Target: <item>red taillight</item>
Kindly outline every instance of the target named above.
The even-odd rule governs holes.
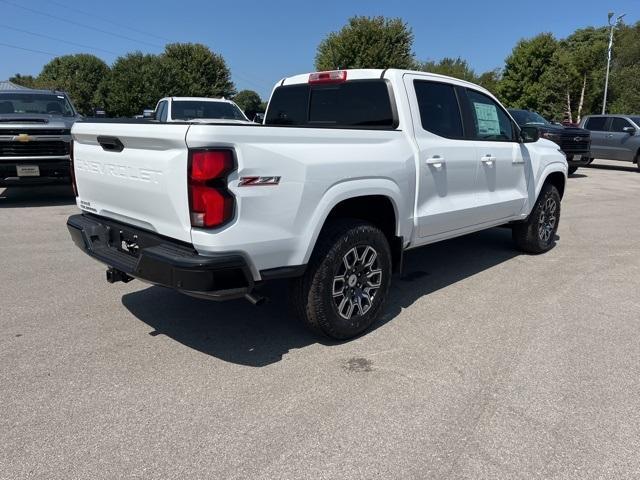
[[[234,168],[234,158],[231,150],[192,150],[190,153],[188,179],[191,225],[195,227],[210,228],[219,226],[227,222],[233,216],[234,204],[234,198],[227,188],[226,183],[226,177]]]
[[[69,148],[70,164],[70,175],[72,183],[72,186],[75,197],[78,197],[78,193],[76,181],[75,177],[74,164],[74,155],[73,151],[74,147],[74,143],[72,139],[70,142]]]
[[[308,84],[315,84],[338,83],[345,82],[347,78],[347,70],[337,70],[335,71],[317,72],[309,74]]]

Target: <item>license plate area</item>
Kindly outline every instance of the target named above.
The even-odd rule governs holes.
[[[137,258],[141,249],[139,234],[124,229],[116,228],[109,228],[109,246],[121,252]]]
[[[18,177],[40,177],[40,170],[38,165],[17,165],[16,168]]]

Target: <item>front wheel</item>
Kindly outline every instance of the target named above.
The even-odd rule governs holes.
[[[293,280],[291,285],[290,298],[294,311],[311,330],[329,337],[340,340],[353,338],[368,329],[381,315],[386,300],[391,278],[391,256],[389,244],[383,232],[371,224],[357,220],[346,220],[340,219],[326,226],[322,232],[304,276]]]
[[[526,220],[513,226],[512,232],[514,240],[519,249],[525,252],[533,254],[543,253],[551,249],[555,242],[555,238],[559,223],[560,217],[560,196],[556,187],[550,184],[545,184],[540,193],[532,211]]]

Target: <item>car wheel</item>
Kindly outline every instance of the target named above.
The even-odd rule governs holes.
[[[637,167],[639,172],[640,172],[640,151],[639,151],[636,156],[635,160],[636,166]]]
[[[551,249],[555,242],[555,238],[559,223],[560,217],[561,200],[557,188],[550,184],[545,184],[540,193],[532,211],[526,220],[513,226],[513,238],[519,249],[527,253],[536,254],[543,253]]]
[[[572,175],[576,172],[579,167],[577,166],[569,166],[568,170],[568,174],[571,175]]]
[[[290,292],[291,304],[295,314],[313,331],[335,339],[342,340],[353,338],[368,329],[381,315],[386,299],[391,279],[391,254],[387,239],[381,230],[368,223],[357,220],[345,220],[341,219],[333,222],[324,228],[304,275],[292,281]]]

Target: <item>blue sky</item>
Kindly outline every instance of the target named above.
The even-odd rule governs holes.
[[[605,24],[608,10],[627,14],[626,21],[632,24],[640,19],[640,0],[523,0],[478,0],[412,1],[316,0],[312,2],[284,0],[258,1],[152,0],[110,0],[106,1],[76,0],[0,0],[0,81],[16,73],[36,75],[52,55],[86,52],[96,54],[110,64],[117,56],[136,50],[157,54],[168,41],[201,42],[223,55],[231,69],[236,87],[255,89],[265,98],[273,85],[281,77],[313,70],[315,48],[327,33],[341,28],[349,17],[357,15],[400,17],[410,25],[415,35],[414,49],[418,59],[427,60],[449,56],[466,58],[478,72],[500,67],[517,40],[547,31],[561,38],[580,27]],[[44,52],[40,53],[10,48],[6,44]]]

